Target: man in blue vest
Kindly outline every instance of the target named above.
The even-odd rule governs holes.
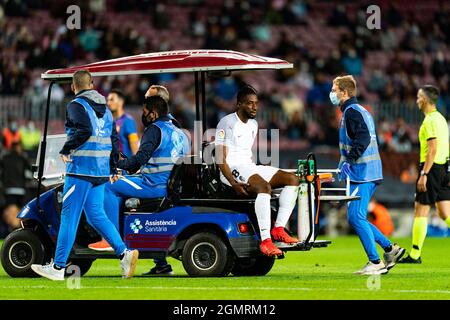
[[[190,144],[188,139],[181,129],[177,128],[168,116],[168,104],[161,96],[156,96],[146,97],[143,108],[142,122],[145,127],[138,152],[129,158],[118,161],[118,167],[132,174],[140,170],[141,175],[132,177],[128,176],[122,176],[115,184],[108,184],[105,197],[105,209],[111,221],[119,228],[119,215],[120,205],[124,198],[158,198],[166,196],[167,192],[167,184],[172,168],[177,160],[190,152]],[[172,269],[165,259],[157,259],[155,268],[145,275],[162,274],[172,274]]]
[[[339,106],[342,113],[339,138],[340,158],[339,166],[340,170],[339,178],[343,180],[348,177],[350,181],[350,191],[352,196],[359,196],[360,200],[349,202],[348,207],[348,222],[355,230],[358,235],[368,257],[369,261],[362,269],[355,272],[355,274],[369,275],[384,274],[388,272],[405,253],[405,249],[396,244],[392,244],[375,226],[368,221],[367,216],[368,205],[377,185],[383,180],[382,165],[378,149],[376,132],[373,119],[369,112],[359,104],[356,98],[356,82],[352,75],[334,78],[330,99],[334,106]],[[376,242],[384,249],[384,261],[381,261],[376,248]]]
[[[112,89],[107,98],[107,105],[113,116],[116,130],[118,137],[119,147],[118,149],[123,156],[128,158],[136,153],[139,147],[139,139],[136,127],[136,123],[132,116],[125,112],[124,108],[126,97],[122,91],[118,89]],[[90,249],[98,251],[113,251],[113,250],[109,243],[104,238],[100,241],[95,243],[89,244]]]
[[[67,141],[60,152],[62,160],[66,163],[66,170],[61,217],[54,262],[44,266],[38,265],[32,265],[32,269],[38,274],[52,280],[64,280],[65,267],[74,243],[79,222],[83,209],[88,222],[111,244],[120,260],[123,278],[129,278],[133,275],[139,254],[137,250],[128,250],[115,227],[105,214],[104,205],[105,183],[111,179],[112,170],[115,170],[115,164],[117,157],[117,135],[114,130],[112,114],[106,106],[106,99],[93,89],[92,77],[87,70],[79,70],[73,76],[72,89],[75,94],[75,99],[70,102],[67,108],[65,128],[67,136]]]

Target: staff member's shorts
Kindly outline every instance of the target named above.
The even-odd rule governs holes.
[[[252,176],[256,174],[262,177],[265,181],[270,182],[271,178],[281,169],[274,167],[261,165],[251,164],[244,164],[242,165],[230,165],[230,168],[235,179],[238,183],[248,183],[248,179]],[[226,178],[225,178],[221,172],[221,181],[226,184],[230,186],[230,184]]]
[[[440,165],[434,163],[427,177],[426,192],[417,192],[417,182],[420,177],[420,174],[416,182],[416,190],[415,201],[421,204],[426,205],[431,205],[437,202],[448,200],[450,200],[450,176],[447,172],[447,164]],[[423,162],[419,167],[419,173],[423,167]]]

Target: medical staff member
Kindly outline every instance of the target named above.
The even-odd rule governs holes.
[[[350,181],[350,191],[352,196],[359,196],[360,200],[348,202],[348,222],[355,230],[358,235],[368,257],[369,261],[362,269],[355,272],[355,274],[369,275],[386,274],[404,254],[405,250],[396,244],[392,244],[367,218],[367,213],[369,202],[377,186],[382,180],[382,165],[378,150],[377,139],[373,118],[368,111],[359,104],[356,98],[356,80],[350,75],[334,78],[330,99],[333,105],[339,106],[342,113],[339,136],[340,160],[339,167],[341,171],[339,177],[342,181],[348,177]],[[381,261],[376,248],[376,242],[385,250],[384,257],[385,261]]]
[[[126,98],[122,91],[118,89],[112,89],[107,98],[107,105],[113,116],[115,124],[115,128],[118,134],[119,151],[120,151],[123,157],[128,158],[135,154],[139,147],[138,137],[135,120],[128,114],[124,111],[124,106]],[[104,238],[100,241],[95,243],[89,244],[90,249],[98,251],[113,251],[113,249]]]
[[[114,225],[107,217],[104,210],[104,197],[105,183],[110,179],[110,175],[115,163],[114,159],[117,151],[112,148],[117,137],[113,128],[112,113],[107,109],[105,98],[93,89],[92,77],[88,71],[81,70],[74,73],[71,87],[75,94],[75,98],[69,104],[67,108],[65,128],[67,136],[67,141],[60,152],[62,160],[66,163],[66,170],[60,226],[57,241],[54,262],[44,266],[35,264],[31,267],[37,274],[52,280],[64,280],[65,267],[74,243],[79,222],[81,215],[84,209],[88,223],[94,227],[111,245],[119,258],[123,277],[128,279],[133,275],[139,254],[137,250],[128,250]]]
[[[120,205],[124,198],[136,197],[137,198],[159,198],[167,195],[167,185],[172,168],[177,160],[190,152],[190,143],[187,136],[178,128],[171,121],[168,116],[168,106],[165,100],[159,96],[152,96],[145,99],[143,108],[142,121],[144,127],[145,127],[138,152],[133,156],[127,159],[119,160],[118,167],[132,174],[140,170],[141,175],[137,176],[123,176],[115,184],[108,184],[105,197],[105,209],[111,221],[119,228],[119,213]],[[170,274],[173,272],[170,266],[165,259],[158,259],[156,268],[154,272],[145,274],[146,275],[161,274]],[[158,268],[164,266],[164,269]]]
[[[422,262],[421,257],[421,251],[426,237],[428,225],[428,217],[431,205],[435,204],[438,213],[450,229],[450,196],[449,175],[447,172],[447,159],[449,155],[448,125],[446,120],[442,114],[437,110],[436,105],[439,95],[439,89],[430,85],[426,85],[418,90],[417,97],[417,104],[420,110],[425,116],[419,131],[420,153],[419,177],[416,184],[415,207],[415,216],[413,224],[412,237],[412,248],[408,256],[399,261],[399,263],[408,263],[419,264]]]
[[[119,150],[124,156],[128,158],[135,154],[139,147],[139,140],[137,132],[136,123],[132,116],[125,112],[124,106],[126,98],[122,91],[118,89],[114,89],[107,95],[107,103],[108,107],[111,111],[115,122],[116,130],[119,136]]]
[[[176,127],[181,128],[180,124],[170,112],[170,104],[169,106],[170,95],[168,89],[164,86],[160,85],[156,85],[152,84],[149,88],[145,94],[145,97],[158,96],[159,96],[165,100],[169,107],[168,117]]]
[[[170,112],[170,103],[169,105],[170,95],[168,90],[165,86],[152,84],[149,88],[145,94],[145,97],[159,96],[165,100],[169,107],[168,117],[171,121],[177,128],[181,128],[180,124],[173,116]],[[172,275],[173,271],[171,266],[164,257],[163,259],[154,259],[155,266],[147,272],[143,274],[144,276],[161,275]]]

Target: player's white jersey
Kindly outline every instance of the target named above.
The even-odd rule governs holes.
[[[258,130],[258,124],[256,120],[250,119],[245,123],[241,121],[236,112],[235,112],[222,118],[218,124],[216,129],[215,142],[216,145],[224,145],[228,147],[228,151],[226,161],[230,166],[235,165],[249,164],[254,163],[252,156],[252,149]]]

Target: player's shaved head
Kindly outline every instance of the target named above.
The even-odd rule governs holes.
[[[74,73],[73,77],[72,86],[73,84],[73,89],[76,93],[83,90],[91,89],[92,87],[92,77],[89,71],[85,70],[79,70]]]

